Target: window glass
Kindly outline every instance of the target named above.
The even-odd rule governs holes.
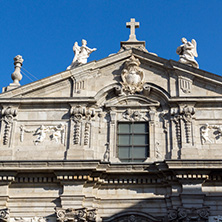
[[[130,133],[131,131],[131,125],[130,124],[122,123],[120,125],[119,123],[118,132],[119,133]]]
[[[133,125],[133,129],[134,133],[143,133],[147,132],[147,124],[141,123],[134,123]]]
[[[146,135],[134,135],[133,138],[133,144],[136,145],[144,145],[148,143],[148,136]]]
[[[134,147],[133,158],[141,158],[139,159],[146,157],[147,155],[147,147]]]
[[[149,139],[148,130],[148,124],[145,122],[127,122],[121,123],[122,122],[118,123],[118,128],[117,133],[118,131],[117,140],[117,154],[119,159],[123,162],[142,162],[149,156],[148,137]]]
[[[119,146],[120,145],[132,145],[132,136],[130,135],[118,135]]]
[[[123,158],[128,159],[131,157],[130,152],[130,147],[119,147],[119,158],[122,159],[122,158],[125,159]]]

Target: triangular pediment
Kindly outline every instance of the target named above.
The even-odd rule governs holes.
[[[163,91],[165,91],[169,98],[192,97],[197,97],[206,96],[213,97],[222,95],[222,77],[205,71],[188,66],[172,60],[167,60],[149,53],[135,49],[130,49],[112,55],[98,61],[93,61],[81,66],[54,75],[0,94],[0,98],[64,98],[87,97],[95,98],[100,91],[114,84],[119,84],[123,81],[121,75],[125,63],[132,55],[141,62],[140,66],[145,77],[145,83],[152,85],[157,88],[159,87]]]

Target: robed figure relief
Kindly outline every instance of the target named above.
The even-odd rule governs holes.
[[[182,38],[181,40],[183,44],[178,47],[176,51],[176,52],[180,57],[179,62],[192,66],[196,68],[199,68],[199,66],[196,60],[195,61],[195,57],[198,57],[197,50],[197,44],[195,40],[193,38],[191,42],[187,41],[187,39],[186,38]]]

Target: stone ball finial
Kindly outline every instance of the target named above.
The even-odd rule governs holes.
[[[13,84],[18,85],[20,85],[19,81],[21,81],[22,77],[21,71],[21,67],[23,63],[24,60],[23,59],[21,55],[17,55],[14,59],[15,70],[12,74],[11,77],[13,81]]]

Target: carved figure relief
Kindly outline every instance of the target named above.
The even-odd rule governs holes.
[[[213,143],[222,143],[222,125],[209,125],[207,122],[206,124],[200,127],[200,132],[201,136],[202,144]]]
[[[51,141],[55,141],[57,143],[65,144],[65,125],[62,123],[56,126],[48,126],[42,125],[35,130],[30,130],[25,128],[25,126],[21,125],[20,128],[20,141],[23,142],[24,138],[24,133],[32,133],[32,134],[37,137],[33,141],[35,145],[37,145],[45,140],[48,135],[51,140]]]
[[[124,93],[129,94],[133,94],[136,92],[140,92],[143,90],[144,78],[145,78],[143,72],[141,68],[139,68],[140,63],[139,59],[137,59],[133,56],[131,56],[130,59],[127,60],[125,64],[125,66],[121,74],[121,77],[123,81],[121,84],[123,88]]]
[[[11,131],[12,123],[13,125],[13,120],[17,115],[18,112],[16,108],[10,107],[6,107],[8,108],[3,108],[1,112],[2,118],[5,124],[5,126],[3,138],[3,145],[8,145],[10,135]]]
[[[56,210],[57,220],[61,222],[70,221],[74,221],[78,222],[87,221],[92,222],[96,221],[96,210],[94,209],[90,209],[84,208],[76,209],[70,208],[66,209],[56,208]]]
[[[180,207],[176,209],[170,209],[168,213],[168,221],[178,222],[179,221],[183,222],[192,221],[208,221],[209,212],[209,208],[205,207],[206,208],[186,208]]]
[[[74,123],[75,121],[74,132],[74,141],[73,139],[74,144],[80,144],[81,137],[81,128],[82,122],[84,119],[85,123],[84,128],[85,126],[84,133],[84,145],[89,145],[89,140],[91,124],[90,122],[91,120],[95,115],[95,111],[92,107],[91,109],[89,108],[78,106],[74,108],[73,107],[70,111],[70,115],[71,113]]]

